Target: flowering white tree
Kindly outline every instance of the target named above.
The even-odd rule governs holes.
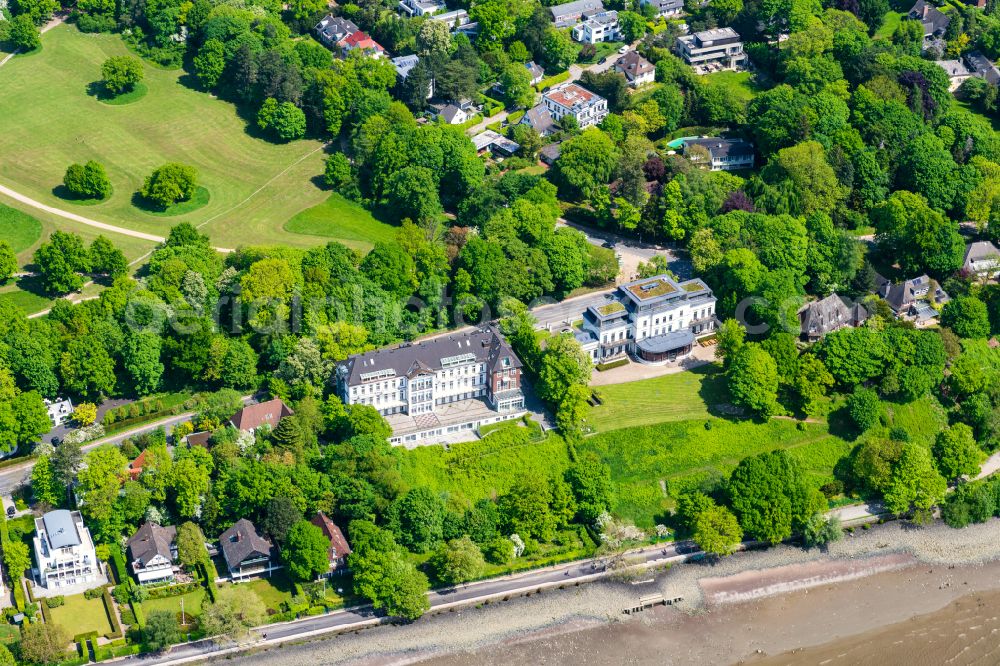
[[[513,534],[509,537],[514,546],[514,554],[515,558],[520,557],[523,553],[525,549],[525,543],[518,534]]]

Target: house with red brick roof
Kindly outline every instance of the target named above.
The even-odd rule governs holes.
[[[235,413],[230,420],[231,424],[239,430],[253,433],[262,426],[267,425],[273,429],[277,427],[281,419],[294,413],[279,397],[265,402],[247,406]]]
[[[146,456],[147,450],[143,450],[135,459],[128,464],[127,471],[131,480],[135,481],[142,475],[143,468],[146,463]]]
[[[568,83],[546,93],[543,97],[543,103],[554,121],[558,121],[569,114],[575,118],[580,129],[599,124],[608,114],[608,104],[606,99],[574,83]]]
[[[339,41],[337,45],[340,49],[343,57],[346,57],[351,51],[358,51],[365,56],[377,59],[385,56],[385,49],[368,35],[366,32],[360,30],[351,34]]]
[[[328,550],[329,571],[319,577],[327,577],[347,568],[346,557],[352,552],[346,539],[341,530],[330,518],[320,511],[312,518],[311,523],[320,528],[330,543]]]

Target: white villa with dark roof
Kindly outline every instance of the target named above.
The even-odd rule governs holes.
[[[607,363],[630,355],[642,363],[655,364],[674,361],[690,353],[696,339],[711,334],[716,329],[715,306],[716,300],[710,288],[699,278],[679,283],[667,274],[622,284],[604,305],[588,307],[583,316],[582,330],[575,335],[583,350],[589,354],[594,363]]]
[[[37,568],[39,585],[47,589],[65,588],[104,579],[99,570],[99,564],[92,539],[79,511],[53,510],[34,520],[36,532],[33,541],[34,552]]]
[[[456,334],[352,356],[338,365],[335,375],[337,391],[345,404],[368,404],[386,418],[393,430],[390,442],[409,447],[438,442],[443,438],[469,434],[480,426],[518,417],[525,413],[525,397],[521,389],[521,361],[500,333],[489,326],[463,334]]]

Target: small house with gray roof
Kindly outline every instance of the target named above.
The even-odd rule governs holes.
[[[275,548],[271,542],[259,534],[255,526],[248,520],[244,518],[239,520],[219,537],[220,548],[232,579],[236,581],[263,575],[268,575],[277,567],[274,562],[275,556]]]
[[[38,584],[47,590],[65,588],[103,580],[91,535],[84,523],[80,512],[61,509],[48,512],[35,519],[35,534],[33,542]],[[10,572],[12,578],[18,578],[16,572]]]
[[[890,308],[898,318],[920,324],[930,323],[937,318],[937,309],[933,306],[940,306],[950,301],[950,297],[937,283],[926,275],[922,275],[896,284],[885,280],[877,289],[877,295],[886,301]]]
[[[798,315],[800,323],[801,337],[807,341],[816,341],[828,333],[847,327],[856,327],[866,320],[868,316],[867,310],[859,304],[850,304],[837,294],[832,294],[826,298],[809,303],[798,311]]]
[[[1000,272],[1000,251],[991,241],[979,241],[967,244],[963,262],[963,271],[967,274],[982,279],[994,279]]]
[[[174,565],[178,555],[176,540],[177,530],[175,526],[162,526],[147,520],[127,542],[127,550],[133,573],[141,584],[169,580],[174,577],[175,569]]]
[[[948,15],[926,0],[917,0],[908,13],[908,19],[920,21],[922,23],[925,46],[943,37],[951,20]]]
[[[463,333],[447,335],[352,356],[337,365],[335,373],[336,390],[345,404],[368,404],[384,416],[393,430],[390,442],[408,447],[441,442],[445,438],[453,440],[484,425],[521,416],[525,411],[525,397],[521,388],[521,361],[499,331],[489,326]]]
[[[716,300],[711,289],[700,278],[679,282],[669,275],[664,274],[631,282],[619,286],[615,293],[603,304],[588,307],[583,314],[583,324],[576,337],[583,350],[588,353],[595,364],[606,363],[631,356],[641,363],[656,364],[672,362],[689,354],[697,338],[709,335],[716,330],[715,306]]]

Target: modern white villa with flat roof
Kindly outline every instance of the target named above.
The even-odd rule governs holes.
[[[53,510],[34,520],[36,532],[33,542],[39,585],[48,589],[63,588],[96,581],[102,578],[92,539],[79,511]]]
[[[443,336],[417,343],[410,343],[353,356],[337,366],[335,379],[338,393],[345,404],[368,404],[384,416],[394,431],[389,442],[411,447],[469,433],[483,425],[518,417],[525,413],[525,397],[521,389],[521,362],[502,335],[491,326],[465,333]]]
[[[690,353],[697,338],[711,334],[716,328],[715,307],[716,299],[710,288],[700,279],[678,282],[668,275],[659,275],[621,285],[605,304],[590,307],[584,312],[582,328],[575,336],[596,365],[631,356],[640,362],[654,364],[674,361]]]

